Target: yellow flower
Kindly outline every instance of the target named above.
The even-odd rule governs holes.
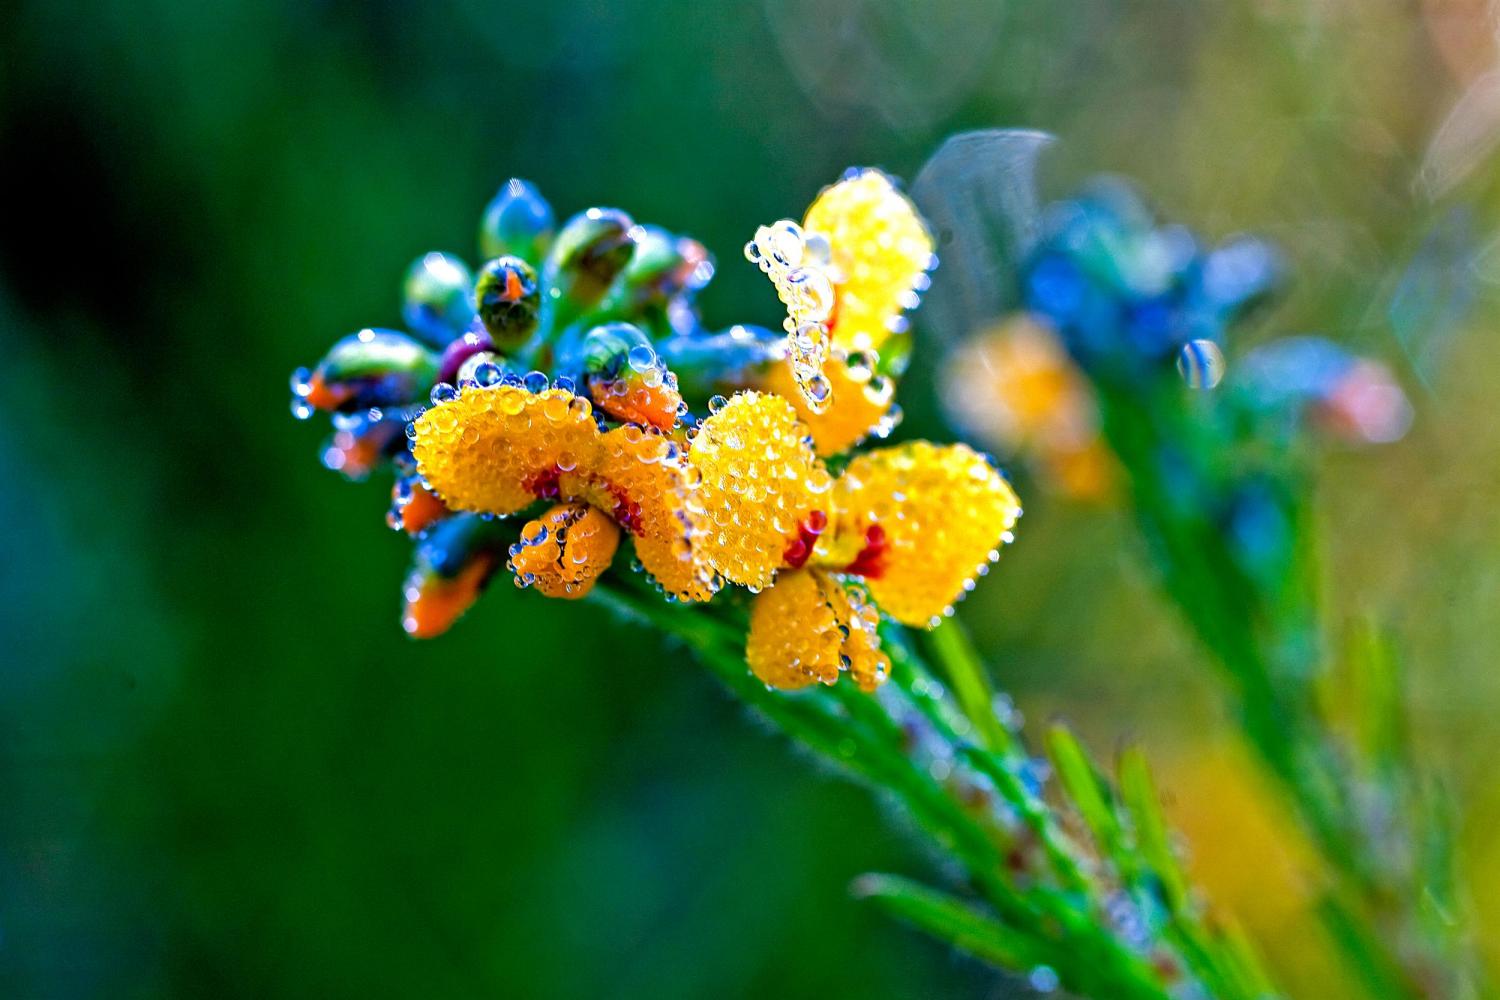
[[[878,613],[857,589],[848,587],[836,577],[818,568],[785,571],[774,587],[758,596],[753,606],[746,652],[749,666],[758,678],[772,687],[791,690],[815,683],[833,684],[845,670],[862,690],[872,691],[886,679],[890,661],[879,648]]]
[[[665,591],[682,600],[707,600],[717,587],[711,572],[694,552],[700,527],[692,509],[687,467],[679,444],[658,432],[631,425],[600,432],[587,399],[557,387],[536,392],[503,382],[490,387],[468,386],[454,399],[435,406],[416,420],[413,450],[420,475],[450,509],[505,516],[520,512],[540,500],[590,505],[633,537],[637,559]],[[588,548],[588,586],[608,562],[602,555],[602,537]],[[544,592],[582,586],[585,582],[531,572],[533,579],[545,582]],[[523,556],[520,566],[530,568],[544,553]]]
[[[1097,410],[1092,390],[1054,331],[1026,317],[1016,317],[979,334],[952,354],[943,372],[943,401],[956,423],[1004,453],[1030,455],[1054,489],[1077,499],[1098,499],[1109,493],[1115,475],[1107,449],[1100,438]]]
[[[814,682],[831,683],[845,670],[863,687],[872,688],[884,679],[886,664],[874,629],[879,616],[858,585],[861,581],[880,608],[899,622],[926,627],[948,612],[998,554],[1021,510],[1012,488],[984,458],[964,445],[940,446],[921,441],[858,455],[835,483],[812,451],[806,427],[786,399],[749,391],[737,395],[704,422],[692,442],[687,460],[700,479],[695,501],[706,523],[696,551],[723,578],[761,590],[752,610],[747,659],[756,675],[772,686],[794,688]]]
[[[787,219],[758,229],[745,255],[769,275],[787,309],[788,360],[791,376],[808,408],[816,415],[825,411],[837,392],[825,369],[829,359],[854,352],[878,352],[892,334],[905,330],[904,312],[916,306],[919,294],[928,284],[927,272],[935,265],[932,239],[914,205],[899,191],[889,177],[876,169],[851,170],[841,181],[825,189],[811,205],[801,225]]]

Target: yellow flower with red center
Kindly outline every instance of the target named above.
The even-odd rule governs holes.
[[[518,513],[540,500],[590,505],[634,539],[636,554],[643,566],[669,594],[684,600],[706,600],[717,587],[712,575],[694,555],[693,539],[698,530],[690,505],[683,452],[674,441],[654,431],[630,425],[600,432],[588,400],[560,387],[534,392],[520,385],[503,383],[489,387],[471,386],[417,418],[412,449],[420,476],[450,509],[503,516]],[[577,579],[531,575],[560,590],[570,581],[582,597],[614,552],[597,531],[597,542],[577,551],[589,564]],[[548,516],[568,517],[554,510],[536,524],[548,529]],[[532,567],[535,556],[526,554],[521,565]]]
[[[996,557],[1020,514],[1020,504],[1009,485],[984,457],[963,445],[941,446],[920,441],[857,455],[836,482],[811,449],[808,429],[785,399],[751,391],[736,395],[702,423],[686,459],[699,478],[693,505],[701,511],[705,529],[696,544],[697,555],[721,577],[761,591],[752,610],[746,657],[754,673],[771,686],[793,688],[815,682],[832,683],[846,671],[864,688],[872,688],[883,679],[888,665],[879,647],[873,601],[895,621],[925,627],[946,615]]]
[[[787,374],[798,390],[799,408],[816,434],[820,420],[829,419],[834,426],[817,435],[830,453],[853,444],[877,425],[891,402],[880,393],[867,397],[862,390],[838,384],[828,365],[855,352],[876,355],[893,334],[905,332],[904,313],[916,306],[935,261],[932,238],[915,207],[887,176],[876,169],[850,170],[841,181],[825,189],[811,205],[801,225],[786,219],[758,230],[745,255],[769,275],[787,309]],[[841,387],[852,411],[836,415]],[[861,412],[873,407],[879,410],[873,418]],[[863,422],[858,434],[849,428]]]

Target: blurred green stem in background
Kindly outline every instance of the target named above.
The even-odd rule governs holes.
[[[825,762],[887,796],[932,849],[952,864],[958,896],[892,876],[869,875],[856,882],[855,891],[902,919],[985,961],[1028,977],[1032,986],[1109,999],[1204,995],[1225,1000],[1276,995],[1257,957],[1233,925],[1206,919],[1171,850],[1154,788],[1138,754],[1125,756],[1118,790],[1097,771],[1071,733],[1059,727],[1047,734],[1050,763],[1027,755],[1008,701],[995,695],[985,670],[956,619],[939,626],[927,644],[945,679],[940,681],[904,631],[891,625],[882,631],[892,662],[891,681],[874,698],[844,684],[789,693],[767,689],[744,665],[745,622],[738,607],[669,605],[628,578],[601,581],[590,598],[685,642],[733,695]],[[1044,793],[1049,771],[1056,774],[1052,798]]]
[[[1094,374],[1105,435],[1124,473],[1138,525],[1169,594],[1205,646],[1224,665],[1233,684],[1234,703],[1246,737],[1286,792],[1330,875],[1317,909],[1355,976],[1373,997],[1456,998],[1495,996],[1474,953],[1454,882],[1451,834],[1442,797],[1418,775],[1405,722],[1405,693],[1394,654],[1378,633],[1365,628],[1347,648],[1341,677],[1328,667],[1319,600],[1312,481],[1295,455],[1273,454],[1264,445],[1273,437],[1168,375],[1149,382],[1111,378],[1107,372]],[[1258,573],[1232,537],[1229,522],[1234,498],[1258,489],[1280,519],[1285,549],[1272,561],[1278,571]],[[1342,733],[1334,708],[1341,706],[1353,733]]]

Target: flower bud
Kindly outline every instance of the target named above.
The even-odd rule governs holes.
[[[555,215],[550,205],[530,182],[513,178],[505,183],[486,208],[482,218],[479,236],[480,249],[485,258],[508,256],[520,257],[535,267],[539,265],[553,239],[555,228]]]
[[[674,297],[695,292],[704,287],[713,276],[714,268],[711,257],[703,245],[687,237],[679,237],[659,227],[643,225],[639,232],[636,248],[625,269],[623,281],[624,294],[630,305],[636,308],[664,305]]]
[[[501,563],[504,550],[498,525],[474,514],[456,514],[431,526],[417,548],[413,568],[403,585],[404,608],[402,623],[404,630],[415,638],[430,638],[445,632],[477,599]]]
[[[566,315],[573,315],[598,303],[630,261],[636,247],[634,222],[620,210],[592,208],[575,216],[563,227],[551,249],[544,271],[546,284],[567,302],[559,310]]]
[[[683,408],[675,376],[669,371],[649,339],[637,328],[627,323],[613,323],[594,328],[586,335],[581,348],[584,384],[595,407],[620,421],[651,425],[663,430],[671,430]]]
[[[461,260],[450,254],[430,252],[414,261],[407,273],[404,285],[403,319],[412,332],[435,348],[440,349],[464,333],[475,316],[473,276]]]
[[[316,410],[350,412],[376,407],[401,406],[422,399],[438,374],[439,357],[406,334],[390,330],[365,329],[338,340],[312,372],[300,371],[292,386],[296,401]]]
[[[490,261],[481,270],[476,283],[475,293],[479,316],[496,349],[502,351],[514,351],[525,343],[536,330],[540,305],[540,295],[535,270],[518,256],[503,256]]]

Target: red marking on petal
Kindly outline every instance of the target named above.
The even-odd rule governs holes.
[[[812,554],[823,531],[827,525],[827,514],[820,510],[813,510],[798,526],[798,535],[789,542],[782,559],[789,568],[798,569],[803,567]]]
[[[551,468],[540,472],[526,479],[523,484],[524,488],[538,499],[551,500],[559,499],[561,494],[560,483],[561,469],[555,465]]]
[[[623,528],[635,537],[643,533],[643,524],[640,505],[629,497],[623,488],[613,484],[607,484],[607,489],[615,501],[614,509],[606,512]]]
[[[846,572],[869,579],[879,579],[885,571],[885,556],[890,545],[883,527],[878,524],[872,524],[866,529],[864,546],[856,556],[845,568]]]

